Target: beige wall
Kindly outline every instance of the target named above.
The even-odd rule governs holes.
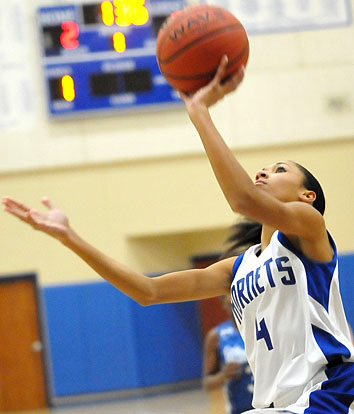
[[[38,207],[40,195],[47,195],[67,212],[73,225],[80,233],[103,251],[144,272],[164,271],[188,266],[190,255],[220,250],[228,228],[235,220],[223,198],[204,156],[192,156],[181,158],[167,158],[119,164],[99,165],[84,168],[49,170],[0,176],[1,193],[16,197]],[[354,251],[354,230],[352,214],[354,203],[353,179],[354,175],[354,140],[335,140],[316,144],[289,146],[239,151],[239,158],[251,175],[259,168],[276,160],[293,159],[309,167],[322,183],[328,200],[326,217],[329,229],[334,236],[340,251]],[[70,252],[53,240],[28,228],[1,212],[1,229],[0,250],[2,254],[1,273],[37,270],[43,283],[63,283],[71,281],[92,279],[96,277],[92,271]]]
[[[40,1],[21,3],[28,32],[22,41],[28,55],[26,66],[33,76],[33,108],[31,121],[1,130],[0,149],[0,194],[13,196],[38,207],[40,196],[46,194],[67,212],[74,227],[85,237],[109,254],[145,272],[156,272],[189,266],[189,257],[194,254],[220,250],[229,226],[235,219],[222,196],[203,153],[200,142],[182,107],[165,111],[99,117],[94,115],[82,120],[51,121],[47,119],[35,21],[35,8]],[[283,159],[293,159],[309,167],[322,183],[328,200],[327,221],[341,251],[354,251],[354,228],[352,214],[354,203],[354,41],[354,26],[340,28],[250,37],[251,52],[245,80],[240,90],[213,109],[213,116],[223,135],[250,174],[266,164]],[[57,243],[1,213],[0,218],[1,233],[0,248],[2,255],[0,274],[36,270],[44,284],[92,279],[96,277],[88,267]]]

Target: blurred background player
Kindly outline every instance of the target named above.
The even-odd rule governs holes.
[[[218,325],[209,331],[205,338],[204,349],[204,370],[203,385],[206,390],[210,392],[223,388],[224,399],[226,404],[223,412],[227,414],[239,414],[252,408],[253,384],[253,377],[247,361],[244,344],[235,324],[231,309],[231,300],[230,295],[225,295],[220,297],[223,307],[230,317],[230,319]],[[220,409],[215,408],[215,401],[212,405],[212,412],[216,414],[222,413]],[[214,400],[218,397],[214,395]]]

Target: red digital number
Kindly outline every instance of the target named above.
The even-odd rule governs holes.
[[[73,21],[64,21],[61,26],[62,28],[62,32],[60,36],[60,42],[63,48],[68,49],[76,49],[79,45],[78,37],[79,35],[79,27],[77,23]]]

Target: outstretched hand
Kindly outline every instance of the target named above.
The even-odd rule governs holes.
[[[233,75],[226,80],[224,80],[228,62],[226,54],[222,59],[221,62],[213,79],[210,83],[200,89],[194,95],[188,95],[179,90],[179,94],[186,106],[187,111],[191,115],[194,109],[202,107],[208,108],[225,97],[228,94],[236,90],[244,78],[244,68],[242,67]]]
[[[3,197],[2,202],[5,206],[4,210],[31,226],[35,229],[43,232],[59,240],[64,240],[67,236],[70,228],[68,220],[66,216],[62,211],[55,207],[47,197],[42,197],[41,202],[49,210],[42,212],[29,207],[9,197]]]

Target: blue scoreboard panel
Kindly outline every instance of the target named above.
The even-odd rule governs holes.
[[[46,86],[49,114],[54,117],[59,116],[85,114],[94,111],[107,111],[149,107],[157,107],[180,102],[178,95],[169,85],[160,72],[156,60],[155,51],[157,33],[164,20],[173,12],[184,7],[184,0],[104,0],[106,1],[59,5],[39,8],[37,12],[37,18],[40,34],[42,54],[42,63]]]

